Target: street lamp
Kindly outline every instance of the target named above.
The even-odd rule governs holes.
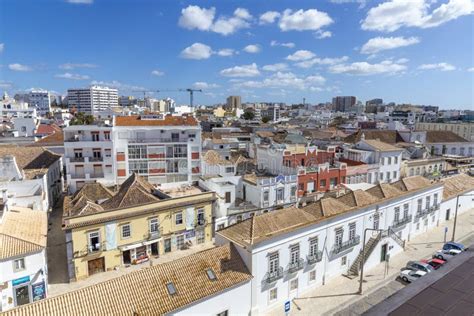
[[[453,226],[452,240],[450,241],[454,242],[455,240],[455,234],[457,223],[457,218],[459,202],[459,197],[462,196],[474,196],[474,194],[461,194],[456,197],[456,203],[455,214]]]
[[[363,243],[362,253],[361,264],[360,274],[359,287],[358,294],[362,294],[363,280],[363,276],[365,260],[365,247],[366,235],[367,231],[376,231],[380,233],[384,231],[383,229],[373,228],[367,228],[364,230]]]

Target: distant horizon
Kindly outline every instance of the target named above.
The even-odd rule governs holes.
[[[332,96],[353,95],[364,103],[375,95],[384,95],[382,99],[399,104],[430,105],[445,109],[474,110],[474,76],[473,43],[474,5],[471,0],[414,0],[409,2],[397,0],[348,0],[255,2],[247,0],[212,1],[167,1],[46,0],[42,1],[4,1],[0,3],[0,90],[12,94],[33,89],[42,89],[66,95],[69,88],[84,87],[94,84],[117,88],[120,95],[141,97],[143,90],[203,89],[203,93],[195,93],[195,104],[212,105],[223,103],[228,95],[240,95],[244,102],[280,102],[290,104],[302,103],[304,97],[309,104],[331,102]],[[172,92],[172,97],[179,104],[189,103],[189,94],[182,92]],[[162,98],[163,93],[151,97]]]

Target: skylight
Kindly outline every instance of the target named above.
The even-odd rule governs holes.
[[[170,282],[166,284],[167,289],[169,294],[172,295],[176,294],[176,289],[173,283],[171,282]]]
[[[217,278],[214,272],[211,268],[208,268],[206,271],[207,275],[209,279],[209,280],[213,281],[217,279]]]

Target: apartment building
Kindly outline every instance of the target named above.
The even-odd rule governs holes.
[[[121,186],[115,194],[99,183],[87,183],[74,195],[66,199],[64,206],[63,225],[66,235],[69,276],[71,280],[80,280],[97,273],[110,270],[123,265],[138,264],[149,260],[154,257],[195,245],[212,241],[212,205],[215,199],[213,192],[205,192],[196,188],[183,188],[167,191],[159,191],[143,178],[134,173]]]
[[[447,131],[452,132],[461,137],[469,141],[474,142],[474,123],[457,122],[453,123],[433,122],[434,123],[428,122],[418,122],[415,126],[416,130],[425,131]]]
[[[365,267],[370,268],[404,250],[405,241],[437,225],[441,200],[443,195],[443,185],[439,183],[431,183],[421,176],[403,179],[391,184],[379,184],[367,191],[357,190],[337,198],[325,198],[301,208],[291,208],[257,216],[216,232],[216,245],[231,243],[237,248],[253,277],[251,294],[252,314],[264,314],[277,306],[283,306],[283,302],[302,296],[309,290],[322,285],[330,278],[343,274],[358,274],[362,256],[361,252],[365,228],[377,229],[376,233],[367,233],[366,242],[372,245],[364,257]]]
[[[31,107],[36,108],[38,115],[43,116],[50,112],[51,112],[51,96],[49,92],[47,91],[38,90],[34,90],[29,92],[28,97],[28,101],[29,107]]]
[[[108,110],[112,107],[118,107],[118,90],[113,88],[103,87],[94,85],[87,88],[72,89],[68,89],[68,106],[69,110],[74,111],[80,112],[88,114],[95,115],[99,112]]]
[[[450,155],[468,157],[474,157],[474,141],[469,141],[458,135],[452,132],[448,131],[426,131],[426,141],[425,145],[430,151],[432,155],[440,156],[443,155]]]
[[[112,134],[112,127],[107,125],[99,124],[91,125],[72,125],[64,128],[64,160],[66,167],[66,177],[69,193],[73,193],[82,188],[86,183],[99,182],[107,186],[115,185],[116,181],[114,165]]]
[[[447,164],[445,158],[441,157],[434,157],[432,158],[403,160],[401,164],[401,177],[407,177],[417,175],[421,175],[431,177],[437,177],[443,174],[446,169]]]
[[[242,108],[241,101],[241,97],[239,96],[228,96],[226,100],[226,110],[231,110],[240,109]]]

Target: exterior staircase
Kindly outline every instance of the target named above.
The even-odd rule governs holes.
[[[380,233],[375,237],[371,237],[367,243],[365,247],[364,259],[364,263],[366,261],[375,248],[377,244],[381,238],[381,233]],[[363,254],[361,250],[355,261],[354,261],[349,270],[350,274],[354,275],[358,275],[359,272]]]

